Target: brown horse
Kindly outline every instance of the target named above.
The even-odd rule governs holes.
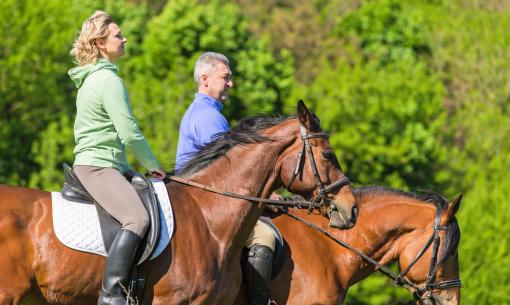
[[[290,184],[290,191],[310,198],[325,190],[327,194],[319,194],[334,207],[330,214],[330,225],[345,229],[354,226],[356,214],[356,203],[350,186],[334,182],[345,179],[326,136],[321,130],[318,118],[300,101],[297,118],[252,118],[245,121],[204,148],[178,175],[199,183],[227,191],[266,198],[278,187]],[[145,304],[233,304],[241,283],[240,255],[245,242],[262,211],[263,207],[243,200],[226,197],[178,183],[173,182],[166,185],[173,205],[176,226],[172,242],[159,257],[144,266],[143,271],[147,277]],[[104,258],[96,255],[74,251],[62,245],[57,239],[52,228],[52,207],[49,192],[10,186],[0,186],[0,305],[19,304],[25,297],[39,304],[45,303],[60,304],[95,304],[100,290]],[[305,147],[306,142],[307,153],[299,154]]]
[[[431,262],[434,251],[433,242],[429,243],[429,239],[433,236],[437,211],[438,232],[439,240],[436,252],[438,254],[437,269],[433,270],[430,283],[444,285],[443,289],[436,288],[423,292],[418,304],[457,305],[460,301],[460,288],[457,248],[460,237],[460,233],[455,216],[460,204],[460,196],[450,204],[441,196],[425,197],[381,187],[361,187],[353,190],[359,207],[358,223],[352,229],[343,231],[328,228],[324,217],[316,215],[309,215],[304,211],[288,211],[318,226],[336,238],[353,246],[382,264],[397,262],[401,270],[411,267],[404,277],[410,282],[423,289],[431,269]],[[341,246],[328,237],[301,222],[286,215],[274,216],[273,221],[284,236],[286,259],[282,270],[272,282],[271,295],[278,304],[307,305],[335,305],[343,303],[349,287],[362,280],[375,271],[374,265],[368,263],[357,254]],[[243,288],[236,304],[247,304]],[[426,248],[414,265],[410,265],[422,248]],[[451,283],[450,287],[444,283]]]

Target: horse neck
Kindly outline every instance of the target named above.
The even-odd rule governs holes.
[[[433,205],[417,199],[394,195],[380,195],[365,198],[358,202],[360,210],[356,225],[350,230],[346,231],[334,230],[336,237],[348,243],[374,259],[384,265],[396,261],[407,244],[413,240],[408,237],[417,230],[429,229],[433,222],[435,210]],[[344,248],[337,247],[339,256],[346,255],[358,258],[353,260],[358,263],[353,265],[349,281],[356,282],[367,276],[375,270],[373,264],[365,264],[363,259],[356,254]]]
[[[193,181],[224,191],[255,197],[268,197],[278,185],[278,178],[275,172],[275,162],[283,147],[287,146],[289,141],[296,141],[289,137],[274,137],[282,140],[278,140],[233,147],[225,156],[221,157],[204,169],[189,177]],[[229,247],[237,247],[241,249],[253,227],[263,211],[258,205],[247,201],[211,193],[203,192],[197,205],[202,212],[202,217],[210,234],[219,244],[225,246],[224,251],[228,251]]]

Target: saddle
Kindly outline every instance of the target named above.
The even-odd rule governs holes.
[[[140,245],[135,260],[139,265],[148,259],[155,249],[158,243],[160,229],[159,204],[151,182],[139,173],[134,173],[125,177],[130,182],[137,192],[141,199],[149,215],[150,221],[150,226]],[[100,206],[86,190],[81,183],[70,166],[64,163],[63,165],[65,181],[61,193],[62,197],[70,201],[86,204],[94,204],[98,214],[101,229],[101,233],[106,251],[108,252],[111,245],[117,233],[121,228],[121,224]]]

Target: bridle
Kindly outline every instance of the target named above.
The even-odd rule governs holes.
[[[304,161],[305,151],[309,158],[313,174],[316,180],[316,184],[318,188],[318,194],[310,201],[304,201],[284,200],[268,199],[240,194],[232,192],[223,191],[210,186],[204,185],[188,179],[171,175],[167,175],[164,179],[165,184],[172,181],[189,186],[201,189],[210,192],[229,197],[241,199],[249,201],[253,203],[263,203],[270,204],[281,207],[289,207],[302,209],[306,208],[310,214],[313,209],[319,209],[320,213],[329,214],[334,211],[338,211],[337,208],[327,196],[327,194],[336,189],[350,184],[349,178],[345,176],[338,180],[326,186],[323,184],[317,169],[314,157],[310,146],[309,139],[314,138],[322,138],[329,139],[329,135],[325,133],[308,134],[306,128],[300,124],[300,130],[301,138],[303,143],[302,148],[298,154],[297,163],[291,179],[286,187],[290,192],[290,188],[297,176],[302,172]]]
[[[442,231],[447,231],[449,227],[440,224],[443,210],[439,205],[436,205],[436,211],[434,223],[434,231],[422,248],[408,266],[394,279],[394,283],[401,286],[407,282],[412,283],[406,279],[405,276],[422,256],[432,243],[432,254],[426,282],[424,287],[419,287],[413,283],[414,292],[413,293],[415,300],[421,300],[430,299],[435,303],[432,292],[433,290],[442,289],[447,289],[457,287],[463,287],[460,279],[449,280],[447,281],[437,282],[435,277],[437,270],[437,260],[439,249],[439,233]]]
[[[435,277],[437,270],[437,260],[439,249],[439,235],[441,231],[448,231],[448,226],[442,226],[440,223],[443,210],[439,205],[436,205],[436,211],[433,230],[433,233],[406,269],[397,274],[387,267],[381,264],[358,249],[343,241],[338,239],[323,229],[308,221],[298,216],[289,213],[288,210],[280,209],[281,212],[295,219],[320,232],[342,246],[352,251],[360,256],[368,262],[375,266],[376,270],[381,272],[388,277],[392,279],[395,285],[403,287],[411,291],[415,300],[429,300],[435,304],[432,290],[438,290],[459,287],[463,287],[460,279],[437,282]],[[432,244],[432,254],[429,269],[425,286],[421,287],[407,279],[405,276],[422,256]]]
[[[345,176],[338,180],[326,186],[323,184],[318,171],[310,144],[309,139],[316,138],[320,138],[329,139],[329,135],[323,132],[311,134],[308,134],[306,128],[300,123],[300,131],[302,142],[302,147],[298,154],[296,165],[292,176],[286,187],[287,190],[289,190],[296,178],[303,170],[305,151],[308,156],[312,171],[315,178],[318,191],[317,195],[310,201],[313,203],[319,203],[321,208],[322,212],[329,214],[333,211],[338,211],[337,208],[331,200],[327,196],[327,194],[336,189],[351,184],[347,176]],[[309,214],[311,211],[312,205],[310,205]]]

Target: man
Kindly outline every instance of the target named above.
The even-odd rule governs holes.
[[[181,121],[176,160],[176,170],[180,169],[205,145],[213,140],[217,136],[229,130],[228,122],[221,112],[228,97],[229,91],[233,86],[232,75],[227,57],[221,54],[213,52],[206,52],[201,55],[195,63],[194,78],[198,86],[198,90],[193,101],[187,110]],[[248,262],[245,273],[250,305],[269,305],[269,286],[273,254],[275,245],[275,237],[269,226],[258,220],[245,245],[249,249]]]

